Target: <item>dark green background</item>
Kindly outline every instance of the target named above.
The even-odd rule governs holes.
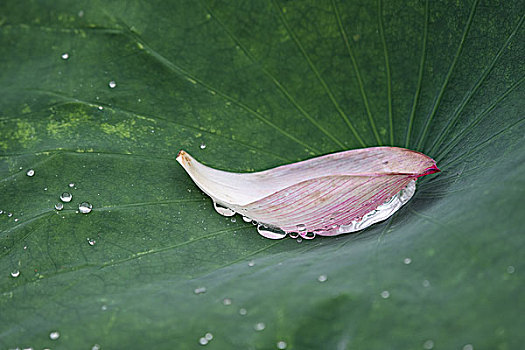
[[[0,348],[90,349],[96,343],[103,349],[194,349],[206,331],[214,334],[209,349],[271,349],[284,340],[288,349],[424,349],[462,349],[469,343],[475,349],[516,349],[523,345],[524,286],[523,279],[525,168],[523,1],[193,1],[1,1],[0,5],[0,209],[6,212],[0,215]],[[326,153],[375,145],[406,146],[434,157],[444,172],[422,180],[412,201],[389,220],[360,233],[297,243],[293,240],[269,241],[259,236],[252,225],[215,214],[209,199],[194,185],[174,158],[181,148],[210,166],[233,171],[260,170]],[[74,199],[59,213],[53,208],[61,193],[70,189]],[[89,201],[95,209],[88,215],[74,213],[81,201]],[[253,330],[258,321],[267,326],[262,332]],[[60,331],[59,340],[48,338],[51,331]],[[198,295],[193,290],[203,285],[208,291]],[[324,273],[329,279],[322,283],[316,279]],[[25,176],[32,167],[35,176]],[[9,273],[20,270],[16,279]]]

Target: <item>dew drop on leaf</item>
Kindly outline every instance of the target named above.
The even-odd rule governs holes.
[[[59,338],[60,337],[60,333],[58,331],[54,331],[49,334],[49,338],[52,340],[55,340]]]
[[[265,227],[265,225],[261,224],[257,225],[257,230],[260,235],[266,238],[273,239],[281,239],[286,237],[286,232],[280,229],[276,228],[269,227]]]
[[[69,54],[67,53],[63,53],[61,56],[61,57],[63,60],[67,60],[69,58]]]
[[[318,279],[319,282],[323,282],[327,281],[327,275],[322,274],[322,275],[319,276]]]
[[[60,197],[61,201],[67,203],[71,201],[72,199],[72,195],[68,192],[64,192]]]
[[[15,270],[11,272],[11,276],[14,278],[16,278],[20,275],[20,271],[19,270]]]
[[[116,82],[113,80],[109,82],[108,85],[109,87],[113,89],[114,88],[117,86]]]
[[[197,287],[199,288],[195,288],[194,291],[195,294],[201,294],[206,292],[206,288],[204,287]]]
[[[432,340],[428,340],[424,342],[423,347],[424,349],[429,350],[433,349],[434,347],[434,341]]]
[[[54,208],[59,211],[63,209],[64,207],[63,203],[62,203],[58,202],[60,203],[55,204]]]
[[[26,173],[26,175],[30,177],[34,176],[35,172],[34,169],[29,169]]]
[[[240,308],[239,310],[239,314],[243,316],[247,315],[247,309],[243,308]]]
[[[293,239],[297,239],[299,237],[299,233],[297,232],[290,232],[289,235],[289,237]]]
[[[263,322],[259,322],[254,325],[254,329],[257,331],[263,331],[265,328],[266,327],[264,323]]]
[[[226,216],[231,216],[235,215],[235,211],[232,210],[215,202],[213,203],[215,211],[221,215]]]
[[[277,349],[283,350],[287,348],[287,343],[284,341],[279,341],[277,344]]]
[[[79,212],[83,214],[87,214],[91,212],[92,210],[92,205],[88,202],[82,202],[79,206]]]
[[[381,292],[381,297],[385,299],[389,298],[390,296],[390,295],[389,291],[386,290]]]

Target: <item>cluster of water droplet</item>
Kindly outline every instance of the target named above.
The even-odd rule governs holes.
[[[296,225],[296,230],[291,232],[287,232],[275,226],[257,222],[251,218],[243,215],[243,221],[252,223],[257,226],[257,230],[260,235],[266,238],[273,239],[281,239],[287,236],[300,242],[304,239],[310,240],[315,238],[318,234],[329,231],[333,235],[354,232],[362,230],[370,226],[375,223],[385,220],[389,217],[403,205],[413,196],[416,187],[414,179],[405,188],[375,209],[369,212],[362,217],[354,219],[350,224],[344,225],[334,225],[335,219],[331,217],[327,220],[328,223],[324,229],[307,230],[307,226],[301,223]],[[232,209],[218,203],[214,202],[214,208],[221,215],[229,217],[233,216],[237,213]]]
[[[199,344],[202,345],[207,345],[213,338],[213,334],[209,332],[204,335],[204,336],[199,339]]]

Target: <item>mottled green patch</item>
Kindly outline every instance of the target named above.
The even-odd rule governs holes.
[[[28,148],[36,143],[38,139],[38,135],[35,131],[35,128],[33,124],[27,121],[23,120],[15,120],[14,125],[12,123],[8,123],[12,125],[9,129],[5,129],[0,140],[0,148],[4,150],[12,150],[18,147]]]
[[[49,120],[46,126],[47,133],[52,136],[60,138],[63,137],[67,137],[74,132],[79,128],[86,125],[93,121],[93,116],[87,113],[91,111],[89,106],[81,105],[68,105],[69,109],[73,108],[73,110],[69,110],[64,117],[56,120],[56,114],[51,114],[48,118]]]
[[[109,135],[114,135],[120,138],[126,139],[130,139],[135,140],[134,132],[137,132],[134,128],[136,121],[134,120],[128,120],[114,124],[104,123],[100,124],[100,127],[103,132]]]

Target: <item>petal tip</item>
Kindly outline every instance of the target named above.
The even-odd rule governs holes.
[[[189,158],[189,154],[184,151],[185,150],[180,150],[176,158],[176,160],[182,165],[183,163],[187,163],[191,160]]]
[[[418,176],[416,177],[420,177],[436,173],[441,172],[441,170],[435,165],[437,164],[433,164],[432,166],[428,168],[422,173]]]

